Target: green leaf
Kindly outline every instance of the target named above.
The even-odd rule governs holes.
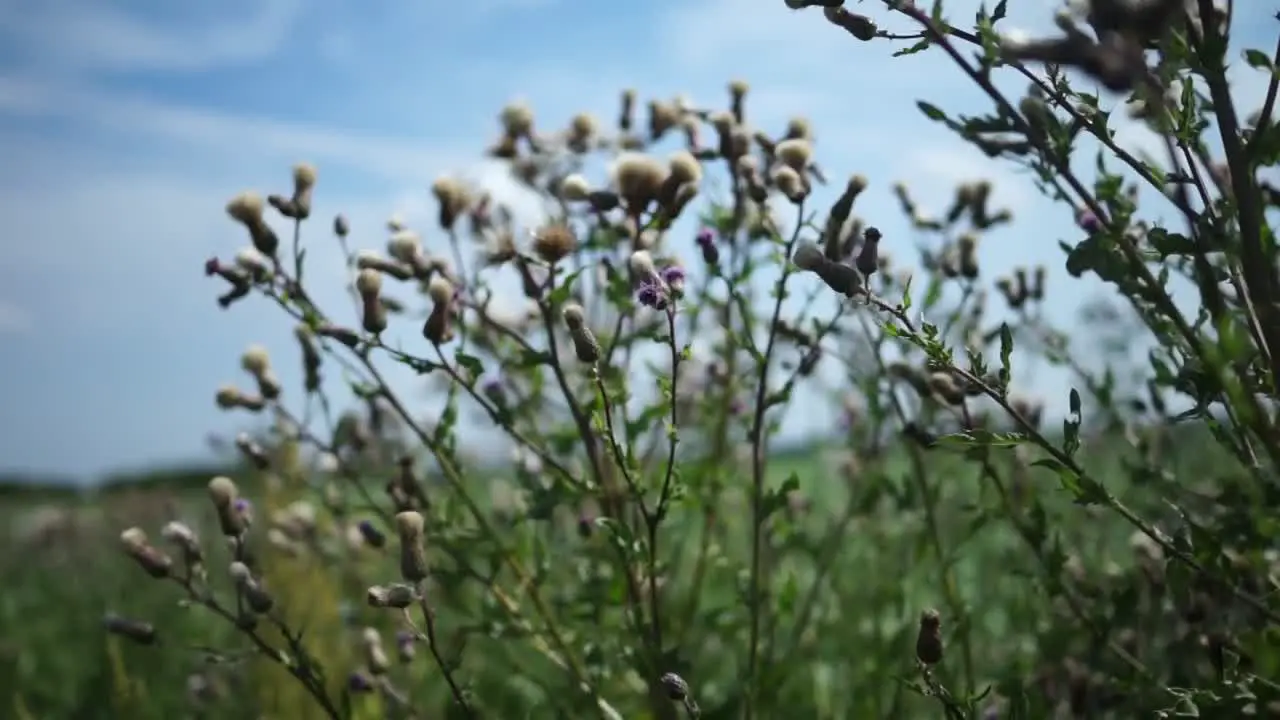
[[[901,57],[916,54],[928,48],[931,43],[930,39],[926,38],[917,42],[916,44],[909,47],[898,50],[893,53],[893,57]]]
[[[469,376],[469,380],[471,385],[484,374],[485,370],[483,362],[477,357],[459,351],[455,353],[455,361],[458,366],[466,370]]]
[[[1251,68],[1271,71],[1275,70],[1274,64],[1271,58],[1265,53],[1256,49],[1246,49],[1243,54],[1246,62]]]
[[[1073,503],[1080,505],[1093,505],[1108,504],[1111,499],[1109,494],[1101,484],[1089,477],[1078,473],[1055,458],[1049,457],[1035,461],[1032,466],[1045,468],[1055,472],[1058,476],[1061,486],[1073,496]]]
[[[925,116],[932,120],[939,122],[947,122],[947,118],[944,112],[936,106],[924,101],[917,101],[917,106]]]
[[[585,268],[581,268],[567,275],[555,288],[548,297],[548,302],[551,307],[556,308],[560,307],[568,301],[571,295],[574,283]]]
[[[780,487],[768,490],[762,500],[760,521],[763,521],[787,505],[789,493],[799,489],[799,481],[797,473],[792,472]]]

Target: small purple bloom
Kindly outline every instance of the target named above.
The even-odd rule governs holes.
[[[637,301],[641,304],[645,306],[660,310],[665,309],[667,300],[665,290],[655,282],[649,281],[641,282],[641,284],[637,291]]]
[[[353,693],[360,694],[372,692],[375,688],[372,682],[364,673],[356,671],[351,673],[348,677],[348,690]]]
[[[695,236],[695,240],[699,246],[705,247],[708,246],[713,245],[715,237],[714,233],[710,228],[702,227]]]
[[[1086,209],[1082,209],[1077,215],[1076,219],[1078,227],[1090,234],[1098,232],[1101,228],[1101,224],[1097,216],[1092,212]]]
[[[252,502],[245,498],[236,498],[233,504],[234,511],[238,514],[248,523],[252,523],[254,515],[254,510]]]
[[[664,268],[661,272],[662,280],[668,284],[673,286],[685,282],[686,274],[682,267],[675,265]]]
[[[360,533],[363,539],[371,546],[376,548],[380,548],[384,546],[386,542],[386,537],[371,521],[366,519],[359,522],[358,527]]]
[[[741,414],[746,410],[745,403],[739,398],[733,398],[730,403],[729,408],[730,414],[736,416]]]

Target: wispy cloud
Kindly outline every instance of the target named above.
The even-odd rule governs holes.
[[[495,0],[388,7],[323,0],[233,0],[211,5],[146,3],[142,0],[0,0],[0,183],[7,255],[0,267],[0,331],[30,330],[22,343],[0,343],[0,362],[13,370],[0,377],[0,394],[15,401],[0,407],[0,458],[41,469],[84,471],[201,451],[206,429],[229,430],[235,421],[213,411],[208,393],[235,373],[235,348],[256,340],[289,357],[288,323],[266,313],[220,313],[198,268],[206,257],[233,253],[246,240],[222,212],[227,197],[244,188],[285,190],[289,164],[304,159],[320,166],[317,217],[343,211],[352,219],[358,247],[380,247],[385,219],[394,211],[428,227],[431,211],[426,188],[439,173],[462,173],[517,204],[531,201],[498,165],[480,160],[501,103],[525,95],[548,128],[584,110],[610,121],[622,87],[635,87],[648,97],[689,96],[699,104],[722,106],[728,79],[751,81],[750,120],[774,133],[793,115],[805,114],[817,128],[819,153],[835,184],[856,171],[873,181],[858,210],[910,252],[910,236],[888,188],[893,181],[908,180],[928,208],[946,204],[955,181],[994,178],[998,203],[1036,221],[1034,238],[1017,229],[992,235],[983,250],[985,267],[998,274],[1016,263],[1057,262],[1056,237],[1071,235],[1069,215],[1037,193],[1010,167],[971,151],[917,111],[913,100],[926,96],[951,110],[978,111],[988,106],[937,53],[894,59],[886,43],[859,43],[824,21],[819,12],[788,12],[780,0],[662,0],[651,4],[567,3],[550,0]],[[344,307],[336,246],[320,226],[310,233],[313,261],[334,273],[320,300]],[[1032,31],[1050,25],[1051,2],[1011,3],[1011,22]],[[977,0],[949,0],[948,14],[959,22],[973,16]],[[911,29],[871,2],[861,7],[897,31]],[[1068,318],[1075,307],[1063,302],[1053,313]]]
[[[189,72],[258,62],[275,54],[288,37],[306,4],[298,0],[227,0],[216,5],[174,4],[158,12],[159,6],[147,4],[95,2],[91,0],[7,0],[0,8],[0,42],[22,53],[35,70],[122,73],[142,71]]]

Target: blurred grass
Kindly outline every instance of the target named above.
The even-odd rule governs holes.
[[[13,535],[0,551],[0,697],[16,718],[135,718],[142,720],[190,716],[190,677],[205,676],[222,699],[198,716],[205,718],[306,718],[309,701],[288,674],[268,664],[248,675],[250,687],[236,686],[238,675],[218,673],[217,661],[191,647],[246,648],[231,628],[181,604],[176,587],[157,588],[117,551],[117,536],[122,528],[137,524],[154,533],[169,518],[211,520],[204,489],[212,468],[113,484],[90,494],[37,488],[5,493],[0,520]],[[849,707],[850,688],[876,688],[886,698],[906,666],[920,607],[943,605],[942,568],[947,569],[956,595],[970,611],[981,667],[1034,656],[1036,639],[1026,631],[1043,624],[1044,599],[1024,577],[1033,571],[1020,538],[1007,524],[988,521],[995,499],[990,487],[977,481],[977,466],[956,455],[930,452],[929,473],[937,496],[939,534],[947,542],[941,564],[935,558],[921,514],[897,509],[919,507],[904,451],[892,451],[863,469],[858,481],[876,485],[874,504],[837,477],[828,449],[813,447],[773,454],[769,482],[776,486],[794,474],[811,507],[782,537],[782,542],[820,542],[841,517],[851,495],[864,499],[831,549],[839,558],[829,579],[849,604],[839,609],[850,629],[839,638],[810,638],[832,662],[813,674],[812,687],[784,689],[833,718]],[[307,628],[338,627],[345,603],[363,604],[358,585],[318,560],[275,560],[266,567],[267,581],[291,616]],[[1036,471],[1031,489],[1045,505],[1064,547],[1097,566],[1122,559],[1130,530],[1113,520],[1065,502],[1051,473]],[[1084,458],[1110,488],[1137,508],[1159,508],[1159,487],[1124,486],[1127,443],[1104,436],[1086,444]],[[1168,444],[1170,456],[1161,460],[1175,478],[1210,477],[1220,452],[1201,433]],[[171,645],[187,646],[185,651],[155,650],[120,643],[101,632],[100,619],[108,610],[153,622]],[[323,659],[335,689],[351,670],[355,632],[308,632],[307,640]],[[261,518],[310,492],[286,467],[278,485],[255,487],[247,475],[238,478],[247,494],[261,504]],[[511,689],[512,667],[483,660],[483,640],[469,647],[465,671],[480,686]],[[813,571],[784,561],[777,569],[781,589],[778,603],[803,604]],[[726,614],[737,601],[732,580],[711,569],[707,587],[715,589],[698,621],[714,623],[718,607]],[[667,542],[694,551],[701,524],[691,512]],[[745,505],[723,509],[725,521],[741,525],[747,515]],[[857,701],[860,708],[884,708],[880,697]],[[214,569],[229,561],[225,554],[209,560]],[[746,526],[727,535],[747,540]],[[691,561],[681,563],[680,574],[687,577]],[[859,638],[856,650],[848,646],[850,635]],[[428,681],[419,668],[414,680]]]

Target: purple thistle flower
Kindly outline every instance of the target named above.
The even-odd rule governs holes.
[[[653,308],[658,310],[662,310],[666,308],[667,299],[665,290],[655,282],[647,280],[641,283],[637,291],[636,297],[638,302],[644,306]]]
[[[696,243],[701,247],[713,246],[715,235],[712,229],[703,226],[698,232],[695,237]]]
[[[686,274],[683,268],[679,266],[673,265],[665,268],[661,271],[661,277],[664,282],[671,286],[678,284],[682,284],[686,278]]]
[[[1083,209],[1077,213],[1076,220],[1077,224],[1081,229],[1090,234],[1098,232],[1101,228],[1101,223],[1096,215],[1088,209]]]
[[[351,673],[348,677],[347,687],[350,692],[356,694],[362,694],[371,692],[375,689],[372,682],[364,673],[356,671]]]
[[[246,498],[240,497],[234,501],[233,506],[234,511],[242,517],[247,524],[251,524],[254,516],[254,510],[252,502]]]
[[[360,533],[363,539],[371,546],[377,548],[383,547],[386,543],[386,538],[385,534],[375,527],[371,521],[366,519],[359,522],[358,527]]]

